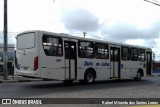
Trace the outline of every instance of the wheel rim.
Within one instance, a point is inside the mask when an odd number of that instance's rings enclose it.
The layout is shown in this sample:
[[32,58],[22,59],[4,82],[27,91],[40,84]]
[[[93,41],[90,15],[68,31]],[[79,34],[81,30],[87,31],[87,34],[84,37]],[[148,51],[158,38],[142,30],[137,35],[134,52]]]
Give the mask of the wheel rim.
[[92,73],[88,73],[87,76],[87,82],[89,83],[93,82],[94,78]]
[[137,73],[137,77],[139,81],[141,78],[141,74],[139,73]]

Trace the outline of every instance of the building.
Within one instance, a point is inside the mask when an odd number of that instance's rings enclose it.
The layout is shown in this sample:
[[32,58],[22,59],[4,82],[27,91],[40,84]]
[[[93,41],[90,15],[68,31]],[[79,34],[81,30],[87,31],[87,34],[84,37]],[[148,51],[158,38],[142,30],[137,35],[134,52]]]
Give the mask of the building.
[[153,61],[152,64],[152,75],[155,76],[160,76],[160,61]]

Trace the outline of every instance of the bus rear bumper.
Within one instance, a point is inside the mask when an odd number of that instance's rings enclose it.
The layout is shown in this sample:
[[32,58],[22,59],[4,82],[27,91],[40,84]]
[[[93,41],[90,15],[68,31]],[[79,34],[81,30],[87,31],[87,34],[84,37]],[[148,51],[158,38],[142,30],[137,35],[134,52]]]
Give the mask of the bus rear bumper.
[[41,76],[37,73],[39,72],[33,71],[31,71],[19,70],[16,69],[15,71],[16,75],[21,76],[31,77],[35,77],[39,78]]

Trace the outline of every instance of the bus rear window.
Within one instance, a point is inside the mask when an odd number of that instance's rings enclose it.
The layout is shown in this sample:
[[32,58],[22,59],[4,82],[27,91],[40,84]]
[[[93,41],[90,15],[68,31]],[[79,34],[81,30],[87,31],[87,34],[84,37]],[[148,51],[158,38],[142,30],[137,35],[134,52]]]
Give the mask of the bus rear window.
[[26,34],[18,35],[17,38],[17,49],[29,49],[34,47],[35,45],[35,33],[24,33]]

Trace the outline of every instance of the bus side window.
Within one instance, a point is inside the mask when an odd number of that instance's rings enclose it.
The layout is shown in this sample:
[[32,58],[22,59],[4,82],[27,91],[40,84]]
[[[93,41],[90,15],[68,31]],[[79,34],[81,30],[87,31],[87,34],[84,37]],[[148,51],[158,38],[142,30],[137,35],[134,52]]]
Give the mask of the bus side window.
[[51,56],[62,56],[63,55],[62,52],[63,54],[62,49],[63,51],[62,46],[62,39],[57,37],[50,36],[46,35],[44,35],[42,39],[43,43],[43,48],[46,55]]
[[93,58],[94,56],[94,43],[89,41],[79,41],[78,44],[78,51],[79,49],[78,54],[81,59],[82,58]]
[[130,52],[129,47],[127,47],[125,46],[124,48],[124,45],[121,49],[122,52],[121,53],[122,60],[130,60]]
[[134,61],[138,61],[138,49],[134,48],[131,48],[131,60]]
[[108,59],[109,58],[108,55],[109,57],[108,52],[108,45],[106,44],[99,43],[95,43],[95,58],[100,59]]
[[139,57],[138,55],[139,58],[139,61],[145,61],[145,50],[143,49],[139,49],[138,53]]

